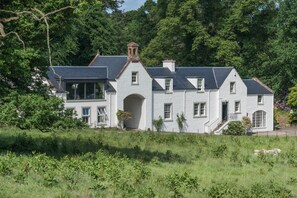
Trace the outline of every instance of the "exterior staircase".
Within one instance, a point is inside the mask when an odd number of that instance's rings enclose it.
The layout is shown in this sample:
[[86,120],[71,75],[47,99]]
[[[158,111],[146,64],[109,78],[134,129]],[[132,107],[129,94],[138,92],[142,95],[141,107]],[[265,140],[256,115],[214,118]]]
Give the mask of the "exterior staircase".
[[229,124],[230,120],[226,120],[228,121],[224,121],[219,124],[214,130],[214,134],[217,135],[221,135],[223,130],[227,128],[228,126],[228,122]]

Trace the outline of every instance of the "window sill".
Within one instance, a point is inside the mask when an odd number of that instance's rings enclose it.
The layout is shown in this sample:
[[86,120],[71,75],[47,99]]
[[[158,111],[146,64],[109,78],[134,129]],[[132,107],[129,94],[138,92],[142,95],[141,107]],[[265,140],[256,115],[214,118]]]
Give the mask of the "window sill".
[[268,127],[265,126],[263,127],[251,127],[254,129],[266,129]]
[[139,85],[139,83],[132,83],[130,84],[134,86],[135,85]]
[[203,90],[197,90],[197,93],[205,93],[205,91]]
[[236,92],[230,92],[230,94],[236,94]]
[[235,114],[241,114],[241,112],[235,112]]
[[173,122],[173,119],[169,118],[165,119],[164,118],[164,122]]
[[193,118],[207,118],[207,116],[205,115],[201,116],[193,116]]
[[105,99],[86,99],[82,100],[66,100],[67,103],[71,103],[84,102],[104,102],[107,100]]
[[171,91],[165,91],[165,94],[173,94],[173,92]]
[[264,103],[258,103],[258,105],[264,105]]

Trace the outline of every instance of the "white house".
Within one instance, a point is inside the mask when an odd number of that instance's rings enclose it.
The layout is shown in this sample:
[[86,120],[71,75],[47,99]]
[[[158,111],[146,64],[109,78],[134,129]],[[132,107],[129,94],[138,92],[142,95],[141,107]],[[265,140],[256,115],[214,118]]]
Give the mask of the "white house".
[[252,131],[273,131],[273,102],[274,98],[273,91],[257,79],[251,79],[243,80],[233,67],[176,67],[174,60],[163,60],[163,67],[144,67],[138,56],[138,45],[134,43],[129,43],[127,56],[100,56],[98,53],[89,66],[58,66],[50,67],[48,74],[50,83],[55,89],[56,95],[64,99],[66,108],[73,108],[82,119],[92,127],[98,127],[102,125],[109,127],[116,127],[118,123],[116,112],[121,109],[132,113],[132,118],[124,123],[124,127],[143,130],[153,129],[152,121],[160,116],[164,119],[163,131],[179,131],[176,119],[178,114],[184,113],[186,120],[184,132],[203,133],[210,133],[224,127],[232,120],[241,120],[243,116],[248,116],[253,124]]

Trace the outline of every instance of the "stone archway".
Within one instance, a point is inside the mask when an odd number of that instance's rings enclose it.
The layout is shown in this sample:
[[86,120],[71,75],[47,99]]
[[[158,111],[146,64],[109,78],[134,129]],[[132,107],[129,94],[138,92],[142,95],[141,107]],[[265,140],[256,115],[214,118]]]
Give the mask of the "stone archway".
[[124,127],[132,129],[144,129],[145,127],[146,114],[145,103],[145,98],[142,96],[137,94],[133,94],[128,96],[124,99],[124,111],[133,113],[132,114],[132,118],[124,122]]

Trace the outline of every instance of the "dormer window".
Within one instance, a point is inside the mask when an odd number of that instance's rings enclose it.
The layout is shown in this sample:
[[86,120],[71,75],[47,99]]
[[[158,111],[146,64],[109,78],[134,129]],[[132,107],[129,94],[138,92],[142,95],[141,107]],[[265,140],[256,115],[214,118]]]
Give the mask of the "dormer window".
[[132,75],[131,80],[132,84],[138,84],[139,83],[138,80],[138,72],[132,72]]
[[198,78],[197,81],[197,90],[202,92],[203,90],[204,92],[204,78]]
[[230,82],[230,93],[236,93],[236,86],[235,82]]
[[171,79],[165,79],[165,90],[166,92],[170,92],[171,90]]

